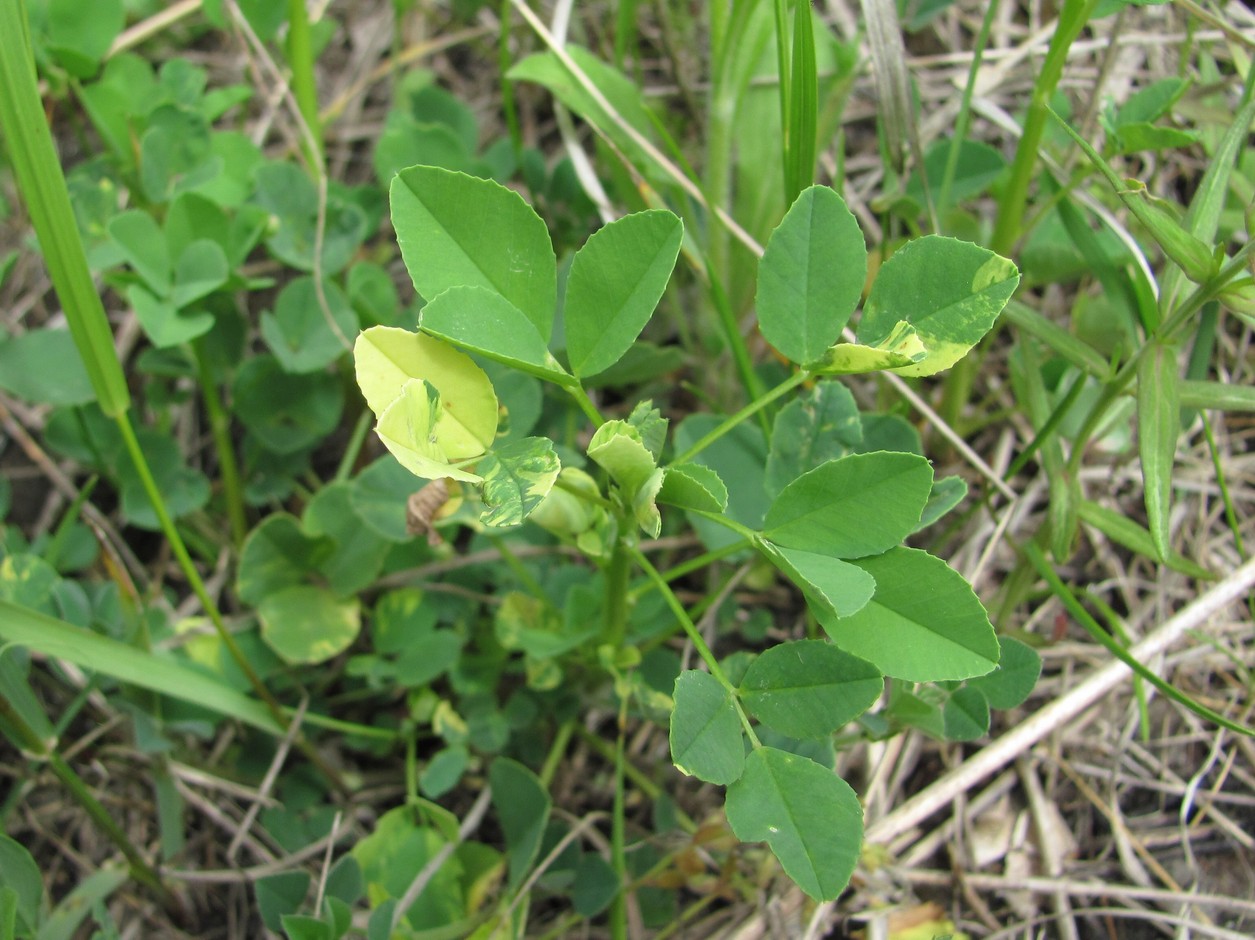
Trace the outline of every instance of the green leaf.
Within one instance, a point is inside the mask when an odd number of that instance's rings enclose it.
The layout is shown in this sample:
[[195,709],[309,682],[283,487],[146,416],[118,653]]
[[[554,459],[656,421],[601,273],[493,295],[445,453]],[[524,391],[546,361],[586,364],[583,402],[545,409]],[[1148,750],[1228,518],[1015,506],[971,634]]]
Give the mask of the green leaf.
[[[553,53],[534,54],[514,65],[506,75],[512,81],[531,81],[543,85],[561,102],[606,136],[629,161],[657,183],[672,182],[648,154],[610,115]],[[655,119],[647,107],[639,84],[603,62],[587,49],[573,44],[566,44],[564,51],[626,124],[647,140],[654,142],[658,139]]]
[[115,39],[125,26],[126,11],[122,0],[104,0],[84,6],[74,0],[50,0],[47,6],[48,26],[47,44],[62,66],[76,77],[81,79],[93,76],[101,60],[105,59]]
[[438,479],[447,478],[474,483],[480,482],[480,477],[452,466],[450,456],[442,445],[440,431],[440,421],[446,413],[439,392],[422,379],[412,379],[403,386],[401,394],[381,415],[376,430],[380,439],[399,462],[412,473],[425,479]]
[[[1007,161],[999,151],[982,142],[966,139],[960,142],[957,162],[946,205],[937,205],[938,211],[943,212],[956,204],[985,192],[1007,166]],[[938,200],[952,144],[952,138],[942,137],[930,146],[922,162],[933,199]],[[917,169],[908,181],[905,192],[908,199],[917,206],[924,207],[926,203],[923,184]]]
[[341,288],[329,281],[324,281],[322,295],[327,306],[324,311],[313,276],[303,276],[288,282],[276,298],[274,313],[262,312],[260,332],[267,345],[287,372],[304,373],[321,370],[344,354],[348,350],[349,337],[356,336],[358,329],[357,318]]
[[780,644],[766,650],[751,663],[740,683],[740,699],[752,715],[781,734],[798,739],[825,739],[868,709],[884,691],[882,674],[869,663],[842,651],[824,640],[802,640]]
[[345,650],[357,636],[360,629],[360,611],[357,599],[341,600],[325,588],[311,585],[301,585],[281,590],[264,598],[257,609],[262,636],[270,647],[288,664],[317,664],[332,658]]
[[766,841],[785,871],[801,889],[816,901],[834,900],[846,887],[858,860],[863,834],[862,809],[852,789],[834,772],[809,759],[768,747],[759,747],[747,758],[744,773],[727,791],[726,810],[729,823],[737,837],[745,842]]
[[62,329],[38,329],[7,339],[0,339],[0,388],[31,403],[61,405],[85,404],[95,400],[93,385],[83,365],[70,332]]
[[1171,555],[1170,536],[1170,514],[1173,466],[1181,421],[1178,386],[1179,372],[1175,346],[1154,341],[1138,364],[1137,402],[1138,406],[1138,441],[1149,529],[1157,558],[1162,562]]
[[871,602],[850,617],[834,618],[817,609],[816,614],[825,630],[839,647],[876,665],[886,675],[917,682],[962,679],[984,674],[998,665],[999,645],[985,610],[966,581],[942,561],[918,549],[898,547],[881,555],[852,562],[875,578],[876,590]]
[[513,760],[500,757],[493,761],[488,774],[493,791],[492,801],[505,836],[508,865],[508,889],[512,891],[520,886],[530,870],[539,852],[549,819],[551,801],[543,783],[532,771]]
[[942,709],[942,715],[945,738],[952,741],[971,741],[979,739],[988,733],[990,720],[989,703],[980,691],[971,687],[964,687],[955,691],[946,702]]
[[28,851],[19,843],[5,835],[0,835],[0,885],[13,891],[15,895],[16,922],[19,929],[32,934],[41,922],[44,897],[44,890],[40,869]]
[[654,407],[652,400],[647,399],[637,403],[627,419],[629,424],[636,428],[640,435],[640,439],[656,460],[660,460],[665,444],[669,420],[662,417],[660,410]]
[[128,210],[115,216],[108,224],[109,236],[120,250],[123,260],[131,266],[153,293],[163,297],[168,296],[172,288],[172,270],[166,238],[157,222],[150,213],[140,210]]
[[683,237],[683,226],[679,218],[666,210],[652,210],[622,217],[598,230],[575,255],[568,278],[563,310],[566,342],[572,372],[577,376],[594,375],[616,363],[633,344],[652,315],[670,279]]
[[553,606],[535,597],[517,592],[509,592],[502,600],[494,621],[496,639],[507,649],[521,649],[534,658],[552,658],[579,646],[596,633],[599,625],[586,621],[573,625],[577,628],[571,631]]
[[859,444],[863,435],[862,424],[854,397],[845,385],[834,381],[818,382],[809,393],[793,400],[778,413],[772,428],[771,447],[766,466],[766,487],[774,497],[796,478],[828,461],[846,456]]
[[422,379],[441,395],[442,410],[437,420],[438,437],[445,455],[454,460],[471,458],[483,453],[495,439],[499,416],[497,399],[487,375],[466,355],[431,337],[401,329],[381,326],[370,328],[359,335],[354,346],[356,378],[369,407],[379,418],[401,395],[404,387],[411,379]]
[[792,481],[773,502],[764,519],[763,535],[778,545],[840,558],[855,558],[881,553],[896,545],[918,525],[933,482],[932,468],[925,459],[908,453],[878,452],[869,454],[854,454],[823,464]]
[[290,914],[285,914],[280,917],[283,934],[289,940],[334,940],[331,925],[317,918],[308,915]]
[[849,616],[863,608],[873,595],[875,588],[875,580],[861,568],[829,555],[779,546],[760,538],[757,543],[764,555],[800,588],[813,606],[835,617]]
[[819,359],[837,340],[862,294],[867,272],[867,253],[861,229],[839,194],[829,187],[813,186],[803,191],[770,237],[759,265],[756,303],[760,327],[765,338],[788,359],[803,365]]
[[260,915],[268,928],[277,932],[281,929],[281,920],[283,916],[292,914],[303,906],[311,881],[309,874],[302,871],[289,871],[263,877],[254,882],[254,890]]
[[967,484],[960,476],[950,476],[934,481],[928,500],[921,515],[921,519],[916,531],[919,531],[933,524],[953,509],[966,497],[968,490]]
[[728,499],[727,488],[714,470],[700,464],[688,463],[667,467],[657,498],[659,502],[683,508],[721,514],[726,508]]
[[507,526],[520,524],[537,507],[553,487],[561,468],[559,460],[549,439],[532,437],[512,442],[494,450],[479,463],[478,471],[484,481],[482,497],[486,507],[480,518],[487,526]]
[[0,640],[17,644],[130,684],[189,702],[234,718],[270,734],[279,734],[280,730],[265,706],[170,656],[147,653],[132,646],[38,613],[6,601],[0,601]]
[[458,744],[443,748],[431,756],[419,776],[419,786],[422,793],[430,799],[437,799],[452,790],[460,780],[469,763],[470,755],[466,746]]
[[273,513],[265,518],[246,538],[240,556],[235,592],[244,603],[255,607],[268,596],[284,588],[301,584],[325,562],[335,550],[331,539],[307,534],[295,517],[285,513]]
[[742,730],[732,695],[721,683],[708,673],[688,669],[676,679],[669,735],[671,754],[675,766],[683,773],[711,783],[727,785],[739,778],[746,762]]
[[587,448],[588,457],[606,470],[622,490],[629,501],[633,499],[657,469],[656,459],[643,442],[639,430],[627,422],[613,419],[604,423],[594,434]]
[[[184,463],[183,454],[178,444],[171,436],[149,428],[140,428],[136,434],[152,476],[162,497],[165,508],[172,518],[178,519],[205,506],[210,496],[210,482],[202,472]],[[155,531],[161,527],[148,493],[128,451],[119,456],[115,469],[120,489],[123,516],[133,525]]]
[[273,356],[261,355],[247,360],[237,373],[233,386],[233,413],[266,448],[279,454],[291,454],[313,446],[337,427],[343,407],[343,395],[339,378],[328,373],[288,374]]
[[1022,704],[1031,693],[1040,675],[1042,666],[1040,656],[1030,647],[1013,637],[1003,636],[1000,640],[1001,653],[997,669],[985,675],[967,680],[967,687],[979,691],[986,699],[990,707],[1001,709],[1010,709]]
[[206,239],[197,239],[186,246],[180,254],[175,270],[174,283],[170,298],[175,306],[181,308],[212,293],[226,282],[230,274],[229,264],[223,248],[213,241]]
[[351,500],[352,485],[346,481],[331,483],[321,489],[306,506],[302,519],[303,526],[311,536],[328,538],[334,542],[335,550],[318,566],[334,594],[345,597],[367,588],[379,574],[390,547],[389,543],[368,527],[354,509]]
[[821,359],[810,365],[809,369],[814,375],[847,375],[894,369],[902,369],[925,360],[928,355],[928,349],[914,328],[905,321],[899,321],[891,331],[875,345],[863,345],[856,343],[839,343],[829,348]]
[[562,384],[567,374],[549,352],[544,338],[525,314],[504,297],[482,287],[467,286],[449,288],[423,307],[420,325],[423,330],[462,348],[481,354],[493,360],[544,379]]
[[899,374],[911,376],[930,375],[952,366],[986,334],[1018,285],[1020,275],[1013,263],[982,247],[943,236],[928,235],[907,243],[881,266],[867,299],[857,333],[860,343],[875,347],[888,338],[903,320],[911,326],[927,350],[926,358],[912,365],[895,369]]
[[390,186],[392,219],[403,258],[418,291],[429,302],[451,287],[478,286],[498,295],[523,313],[544,342],[549,341],[556,301],[556,262],[545,224],[517,193],[497,183],[433,167],[416,166],[400,171]]
[[155,296],[142,286],[132,284],[126,291],[127,301],[153,345],[160,349],[178,346],[191,341],[209,332],[214,324],[214,316],[207,311],[194,309],[182,311],[172,302]]
[[384,455],[367,467],[354,479],[350,499],[353,509],[365,526],[390,542],[398,543],[410,541],[413,537],[408,530],[406,508],[409,497],[419,490],[423,485],[391,455]]
[[[1133,551],[1150,558],[1157,554],[1150,532],[1123,514],[1106,508],[1089,500],[1082,500],[1077,503],[1076,510],[1081,521],[1093,526],[1113,541]],[[1215,574],[1173,549],[1164,562],[1172,569],[1201,580],[1215,580]]]
[[86,877],[58,903],[38,931],[37,940],[72,940],[82,923],[112,894],[132,879],[127,871],[115,868],[100,868]]
[[[745,422],[735,428],[699,454],[695,462],[715,470],[727,486],[728,494],[727,516],[751,528],[760,527],[769,502],[763,483],[764,468],[767,456],[767,446],[761,429],[754,422]],[[696,412],[681,421],[675,432],[675,450],[681,453],[721,423],[723,416]],[[697,516],[691,516],[692,523],[707,548],[716,549],[741,541],[741,536],[715,523]]]

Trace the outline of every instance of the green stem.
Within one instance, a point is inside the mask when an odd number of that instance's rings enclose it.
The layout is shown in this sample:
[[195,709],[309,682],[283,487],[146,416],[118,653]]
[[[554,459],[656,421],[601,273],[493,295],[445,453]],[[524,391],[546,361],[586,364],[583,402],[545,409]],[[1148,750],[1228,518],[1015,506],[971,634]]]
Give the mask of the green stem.
[[124,413],[130,406],[129,389],[113,344],[112,332],[90,272],[63,174],[39,93],[27,17],[22,0],[0,0],[0,105],[0,127],[12,164],[17,187],[25,203],[55,290],[102,412],[111,417]]
[[322,130],[318,107],[312,40],[306,0],[288,0],[288,23],[287,56],[292,73],[292,87],[299,111],[309,131],[310,139],[305,142],[306,157],[311,167],[320,167],[322,163]]
[[38,735],[4,697],[0,696],[0,716],[19,740],[20,747],[48,763],[51,770],[97,826],[122,853],[127,860],[131,875],[137,881],[158,893],[166,905],[173,905],[174,899],[155,868],[148,862],[74,769]]
[[[617,650],[623,645],[626,634],[629,611],[629,584],[631,572],[631,558],[628,547],[621,535],[616,544],[605,572],[606,581],[605,640]],[[630,524],[630,520],[620,519],[620,531]]]
[[538,776],[544,788],[548,790],[565,755],[571,738],[576,728],[576,722],[573,718],[560,725]]
[[[161,529],[180,567],[224,646],[255,692],[279,725],[286,730],[290,723],[282,707],[262,681],[228,629],[217,605],[210,595],[166,507],[130,421],[128,413],[124,412],[115,418],[122,439],[156,515]],[[348,789],[341,777],[300,734],[295,742],[308,759],[342,792],[347,793]]]
[[[748,543],[733,543],[721,548],[705,552],[670,568],[661,575],[665,582],[671,583],[693,572],[707,567],[715,562],[742,551],[748,547]],[[631,589],[629,593],[629,603],[635,603],[657,587],[652,580],[646,579],[645,582]]]
[[1012,165],[1011,178],[999,203],[998,214],[991,246],[994,251],[1004,255],[1010,252],[1019,236],[1026,207],[1029,187],[1049,116],[1049,104],[1062,76],[1070,48],[1082,31],[1099,0],[1064,0],[1059,13],[1058,24],[1049,46],[1030,100],[1023,130]]
[[[1161,322],[1153,337],[1164,342],[1171,341],[1175,333],[1193,318],[1195,312],[1217,296],[1226,284],[1244,272],[1255,247],[1255,243],[1248,242],[1212,277],[1195,289],[1174,312]],[[1156,344],[1147,341],[1130,357],[1104,386],[1075,439],[1069,465],[1071,471],[1078,469],[1089,437],[1101,421],[1109,405],[1119,397],[1136,375],[1141,358]]]
[[[721,282],[712,268],[712,264],[708,260],[705,274],[710,297],[714,305],[739,378],[745,393],[752,399],[756,399],[764,393],[762,382],[754,368],[752,358],[733,309]],[[765,415],[763,419],[765,433],[769,433]]]
[[605,420],[587,393],[576,378],[562,386],[571,394],[582,411],[595,427],[599,427],[604,424]]
[[354,427],[344,453],[338,465],[334,478],[335,482],[348,481],[359,456],[374,416],[368,409],[363,409]]
[[682,464],[692,460],[695,456],[734,429],[743,422],[806,381],[810,377],[810,373],[804,370],[799,370],[783,382],[748,404],[710,431],[673,460],[672,464]]
[[218,466],[224,500],[233,543],[238,550],[247,535],[247,525],[242,487],[230,429],[230,419],[219,397],[202,343],[197,342],[193,351],[198,373],[198,380],[218,458]]
[[737,696],[737,689],[730,681],[687,611],[658,571],[636,547],[629,547],[629,551],[637,564],[655,584],[708,668],[711,674],[725,689],[731,697],[745,731],[754,747],[762,746]]
[[1200,716],[1224,728],[1249,737],[1255,737],[1255,730],[1231,720],[1181,692],[1174,686],[1141,664],[1105,630],[1090,615],[1059,577],[1036,545],[1027,542],[1023,548],[1025,555],[1065,608],[1090,635],[1097,642],[1128,666],[1136,675],[1141,677],[1169,698]]
[[612,903],[609,914],[612,940],[628,940],[627,915],[628,870],[626,857],[625,808],[626,788],[625,783],[626,711],[627,699],[623,698],[620,708],[617,739],[614,757],[614,775],[615,785],[613,803],[611,841],[612,865],[620,888]]
[[977,77],[981,66],[984,50],[988,44],[993,22],[999,7],[999,0],[991,0],[986,6],[985,14],[973,50],[973,54],[955,126],[939,191],[937,203],[939,213],[944,213],[949,203],[950,194],[957,171],[962,144],[966,138],[971,120],[971,107]]

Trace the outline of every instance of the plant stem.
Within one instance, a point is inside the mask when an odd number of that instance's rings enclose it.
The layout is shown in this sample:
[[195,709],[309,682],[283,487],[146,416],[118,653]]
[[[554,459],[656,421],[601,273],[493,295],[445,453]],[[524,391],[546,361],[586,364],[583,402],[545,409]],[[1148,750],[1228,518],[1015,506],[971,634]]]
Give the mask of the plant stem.
[[673,460],[672,464],[681,464],[690,461],[699,453],[720,439],[744,421],[775,401],[810,378],[810,373],[800,369],[783,382],[745,406],[701,438]]
[[628,940],[627,919],[627,904],[628,872],[626,856],[625,805],[626,789],[625,785],[626,709],[627,701],[626,696],[621,702],[618,720],[618,733],[614,757],[614,777],[615,785],[612,816],[611,847],[612,864],[620,888],[612,902],[609,915],[612,940]]
[[311,167],[320,167],[322,163],[322,127],[318,107],[312,41],[308,11],[305,0],[288,0],[288,21],[287,56],[292,73],[292,87],[299,111],[309,130],[309,138],[303,138],[302,145],[307,151],[305,155]]
[[1064,0],[1059,13],[1058,24],[1049,46],[1030,100],[1023,130],[1013,162],[1011,178],[1000,201],[991,247],[996,253],[1008,255],[1019,236],[1027,203],[1028,191],[1049,116],[1049,104],[1061,78],[1069,51],[1090,17],[1099,0]]
[[576,728],[576,723],[574,719],[570,719],[560,725],[538,776],[543,786],[548,790],[569,745],[570,740]]
[[247,535],[247,525],[243,495],[236,456],[230,434],[230,419],[218,395],[202,342],[197,342],[194,348],[194,353],[202,396],[218,456],[218,466],[222,484],[222,491],[233,543],[238,550]]
[[938,213],[943,214],[949,204],[950,193],[957,170],[962,144],[966,138],[970,124],[972,99],[985,48],[988,44],[993,22],[999,7],[999,0],[989,0],[973,50],[973,57],[968,73],[954,130],[947,156],[947,160],[939,189],[937,204]]
[[[157,517],[160,527],[186,578],[224,646],[276,722],[286,731],[290,724],[286,713],[260,678],[226,626],[218,607],[210,595],[166,507],[131,424],[128,413],[117,415],[115,420],[125,446]],[[329,766],[301,734],[297,736],[296,743],[308,759],[344,794],[348,789],[338,772]]]
[[[622,647],[626,634],[630,606],[629,595],[629,584],[631,572],[631,555],[622,535],[617,540],[605,572],[606,582],[606,602],[604,636],[606,642],[612,645],[616,650]],[[620,532],[630,523],[629,519],[620,519]]]
[[682,604],[658,571],[640,551],[634,547],[629,547],[629,551],[637,565],[641,567],[656,585],[697,651],[709,669],[711,675],[721,684],[731,697],[745,731],[754,747],[759,747],[761,744],[737,696],[737,689],[729,680],[719,664],[712,651]]
[[167,906],[174,906],[174,898],[156,870],[144,857],[74,769],[34,731],[4,697],[0,695],[0,716],[19,740],[19,746],[47,763],[51,770],[98,827],[117,847],[127,860],[131,875],[137,881],[158,893]]
[[374,416],[369,409],[363,409],[354,427],[333,479],[337,482],[348,481],[359,455]]
[[112,332],[88,268],[85,254],[58,157],[38,89],[28,23],[22,0],[0,0],[0,101],[0,122],[19,190],[25,202],[55,290],[67,318],[69,328],[103,413],[112,417],[125,412],[130,406],[129,390],[113,344]]

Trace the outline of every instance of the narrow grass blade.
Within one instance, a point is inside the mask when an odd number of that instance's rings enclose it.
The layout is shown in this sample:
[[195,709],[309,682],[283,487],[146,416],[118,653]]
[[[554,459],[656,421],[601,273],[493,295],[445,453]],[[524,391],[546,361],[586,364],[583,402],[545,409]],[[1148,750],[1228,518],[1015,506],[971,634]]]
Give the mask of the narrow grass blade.
[[1019,301],[1012,299],[1003,310],[1003,316],[1019,330],[1032,336],[1044,343],[1074,366],[1097,378],[1103,379],[1108,378],[1111,370],[1106,360],[1088,344],[1045,317],[1037,311]]
[[1030,185],[1039,154],[1049,113],[1049,102],[1059,84],[1071,45],[1079,36],[1097,4],[1097,0],[1064,0],[1058,13],[1058,23],[1034,87],[1012,168],[1010,180],[999,202],[997,218],[990,248],[1001,254],[1008,254],[1019,237],[1023,223]]
[[179,662],[152,654],[7,601],[0,600],[0,639],[112,677],[122,681],[207,708],[271,734],[281,734],[282,730],[266,706]]
[[60,164],[39,96],[27,20],[22,0],[0,0],[0,103],[0,123],[16,177],[77,348],[88,373],[100,407],[107,414],[115,417],[130,408],[129,391],[113,345],[112,333],[99,296],[91,279]]
[[800,193],[813,182],[817,148],[818,84],[811,5],[809,0],[795,0],[791,66],[784,160],[786,203],[791,205]]
[[[1113,541],[1139,554],[1153,558],[1157,552],[1150,533],[1146,529],[1122,514],[1106,508],[1089,500],[1081,500],[1077,506],[1078,514],[1081,520],[1097,529]],[[1165,563],[1171,568],[1193,578],[1210,581],[1215,580],[1216,576],[1205,568],[1177,552],[1171,551]]]
[[1090,635],[1096,641],[1128,666],[1133,672],[1162,692],[1167,697],[1217,725],[1248,737],[1255,737],[1255,729],[1233,721],[1181,692],[1174,686],[1147,668],[1135,658],[1108,633],[1085,609],[1067,586],[1058,576],[1040,550],[1035,544],[1027,543],[1024,547],[1025,554],[1056,596],[1067,610]]
[[1180,427],[1179,376],[1175,347],[1156,342],[1141,359],[1138,368],[1138,387],[1137,391],[1139,448],[1149,528],[1158,559],[1163,562],[1170,555],[1169,536],[1169,518],[1174,458]]
[[1184,380],[1179,383],[1180,404],[1185,408],[1225,411],[1230,412],[1255,412],[1255,386],[1241,385],[1210,381],[1196,381]]

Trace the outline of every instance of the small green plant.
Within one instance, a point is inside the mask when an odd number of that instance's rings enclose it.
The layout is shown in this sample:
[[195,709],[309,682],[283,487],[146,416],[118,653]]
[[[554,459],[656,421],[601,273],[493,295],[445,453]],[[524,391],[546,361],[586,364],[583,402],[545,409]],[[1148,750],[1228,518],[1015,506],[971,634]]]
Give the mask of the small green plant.
[[[795,367],[781,383],[730,417],[691,413],[669,441],[667,419],[647,401],[622,418],[604,418],[585,384],[629,353],[665,291],[684,237],[682,222],[664,209],[631,214],[600,228],[574,256],[559,305],[555,258],[544,224],[516,194],[494,183],[428,166],[400,171],[391,188],[392,219],[407,267],[424,302],[418,332],[380,326],[363,331],[355,346],[356,375],[381,439],[399,463],[418,477],[459,487],[466,504],[456,517],[484,531],[532,521],[580,550],[599,571],[595,589],[571,587],[559,616],[543,592],[509,594],[498,617],[498,639],[526,656],[529,685],[549,687],[592,649],[625,714],[643,706],[634,674],[646,645],[682,629],[707,668],[675,675],[668,720],[672,758],[681,772],[727,788],[727,817],[739,839],[766,842],[790,876],[814,899],[834,899],[844,888],[860,855],[862,826],[858,798],[840,778],[787,742],[826,741],[880,700],[888,676],[894,691],[881,721],[910,720],[945,736],[976,737],[989,726],[989,688],[1002,708],[1023,699],[1036,677],[1035,654],[1017,645],[1011,668],[998,675],[1000,644],[970,586],[942,561],[901,541],[951,508],[965,491],[956,481],[935,481],[928,461],[875,440],[844,387],[828,376],[888,369],[907,375],[931,375],[957,362],[989,329],[1019,282],[1014,265],[984,248],[940,236],[913,241],[882,266],[866,299],[854,344],[838,341],[861,297],[868,262],[862,233],[838,193],[824,186],[804,190],[769,240],[758,272],[757,307],[762,334]],[[799,589],[825,638],[777,644],[733,666],[720,661],[641,544],[665,528],[695,524],[713,553],[754,550]],[[582,455],[543,437],[497,437],[505,404],[474,357],[503,365],[565,391],[589,422]],[[780,402],[769,443],[757,436],[758,461],[721,476],[735,442],[759,434],[753,415]],[[651,590],[662,595],[672,625],[641,636],[631,607]],[[917,693],[919,683],[947,683]]]

